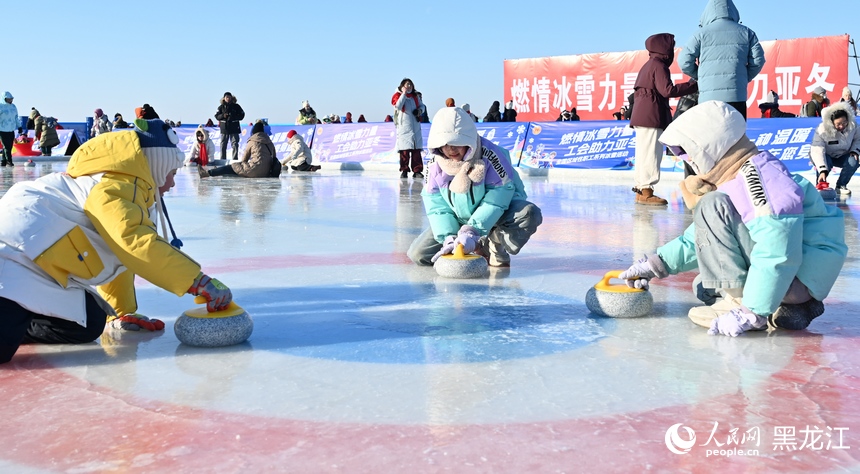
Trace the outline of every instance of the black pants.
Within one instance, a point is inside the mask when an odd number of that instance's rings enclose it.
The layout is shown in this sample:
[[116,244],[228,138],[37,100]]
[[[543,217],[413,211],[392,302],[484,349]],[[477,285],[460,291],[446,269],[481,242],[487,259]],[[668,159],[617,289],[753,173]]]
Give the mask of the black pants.
[[218,167],[208,171],[210,176],[231,175],[235,175],[237,174],[230,164],[224,166]]
[[292,169],[298,171],[307,171],[311,170],[312,166],[306,162],[304,162],[297,166],[291,166]]
[[221,159],[226,161],[226,153],[228,141],[232,141],[232,160],[238,160],[239,140],[240,135],[238,133],[234,134],[221,134]]
[[3,156],[0,159],[5,162],[8,161],[10,164],[12,161],[12,155],[14,139],[14,131],[8,132],[2,131],[0,134],[0,142],[2,142],[3,149],[2,152]]
[[14,301],[4,298],[0,298],[0,364],[9,362],[21,343],[66,344],[78,344],[91,342],[97,339],[104,330],[107,315],[91,294],[86,293],[86,304],[87,327],[83,327],[76,323],[58,318],[41,315],[27,310]]
[[747,108],[746,101],[742,101],[740,102],[728,102],[727,104],[731,106],[740,112],[746,122],[747,116]]
[[408,150],[399,150],[400,164],[400,172],[407,172],[411,171],[415,173],[423,172],[423,162],[420,149],[412,149]]

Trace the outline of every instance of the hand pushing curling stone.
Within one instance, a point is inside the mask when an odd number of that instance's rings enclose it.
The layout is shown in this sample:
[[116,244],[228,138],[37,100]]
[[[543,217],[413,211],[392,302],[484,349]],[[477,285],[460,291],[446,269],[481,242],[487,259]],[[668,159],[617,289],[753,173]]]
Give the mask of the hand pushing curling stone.
[[434,267],[438,275],[447,278],[456,278],[460,279],[477,278],[484,277],[487,273],[488,265],[486,260],[481,256],[473,254],[464,254],[464,249],[462,244],[458,244],[451,255],[443,255],[435,262]]
[[622,271],[611,271],[606,273],[602,280],[587,291],[586,298],[586,306],[591,312],[604,316],[618,318],[631,318],[644,316],[651,312],[653,305],[653,298],[649,291],[635,288],[631,288],[624,284],[611,285],[608,281],[619,276]]
[[[178,339],[187,345],[203,347],[217,347],[228,346],[242,343],[250,337],[253,329],[253,322],[247,312],[232,301],[224,311],[208,312],[205,306],[186,311],[179,317],[174,325],[174,331]],[[194,301],[199,304],[206,304],[206,299],[201,296],[197,296]]]

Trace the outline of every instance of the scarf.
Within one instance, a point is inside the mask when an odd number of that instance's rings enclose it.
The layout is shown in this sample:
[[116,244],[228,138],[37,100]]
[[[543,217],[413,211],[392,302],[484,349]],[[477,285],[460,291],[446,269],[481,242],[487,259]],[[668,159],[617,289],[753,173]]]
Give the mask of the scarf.
[[758,147],[744,134],[738,142],[729,149],[724,157],[717,162],[711,170],[704,174],[688,176],[679,184],[685,204],[690,210],[694,208],[701,196],[709,192],[716,190],[718,186],[735,178],[742,165],[750,158],[759,153]]
[[208,166],[208,152],[205,141],[199,143],[199,156],[198,161],[201,166]]
[[437,156],[436,162],[438,163],[442,171],[453,178],[449,185],[449,190],[455,193],[462,194],[466,193],[473,183],[479,183],[483,182],[486,171],[485,163],[480,158],[474,159],[479,154],[475,153],[468,160],[458,161],[452,160],[441,154]]

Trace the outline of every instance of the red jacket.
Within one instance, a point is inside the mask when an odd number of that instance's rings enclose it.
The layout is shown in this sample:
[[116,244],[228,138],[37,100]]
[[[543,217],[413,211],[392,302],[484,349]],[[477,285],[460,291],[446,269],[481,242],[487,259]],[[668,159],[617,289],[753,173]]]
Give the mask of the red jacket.
[[674,36],[667,33],[661,33],[649,37],[644,44],[649,52],[649,59],[643,66],[639,72],[634,87],[634,102],[630,122],[631,127],[641,127],[665,129],[672,120],[672,111],[669,105],[669,98],[687,95],[697,91],[699,86],[694,82],[682,83],[676,85],[672,83],[669,67],[674,59]]

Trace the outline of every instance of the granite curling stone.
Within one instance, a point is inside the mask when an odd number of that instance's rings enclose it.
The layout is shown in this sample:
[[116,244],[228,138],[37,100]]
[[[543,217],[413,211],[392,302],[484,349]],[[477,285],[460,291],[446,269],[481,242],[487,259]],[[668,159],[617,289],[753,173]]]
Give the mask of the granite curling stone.
[[588,290],[586,297],[586,306],[592,312],[599,315],[616,318],[632,318],[644,316],[650,313],[653,307],[653,297],[649,291],[641,289],[631,288],[624,284],[611,285],[609,281],[617,277],[623,272],[617,270],[608,272],[601,281]]
[[481,256],[473,254],[464,254],[464,249],[462,244],[458,244],[455,248],[453,253],[449,255],[443,255],[435,262],[434,267],[438,275],[447,278],[462,279],[479,278],[483,277],[487,274],[488,268],[487,260]]
[[[247,312],[232,301],[224,311],[208,312],[205,306],[185,311],[176,321],[174,325],[174,331],[177,338],[184,344],[201,347],[220,347],[238,344],[248,340],[253,330],[253,322]],[[195,303],[206,303],[205,298],[199,296],[195,298]]]

